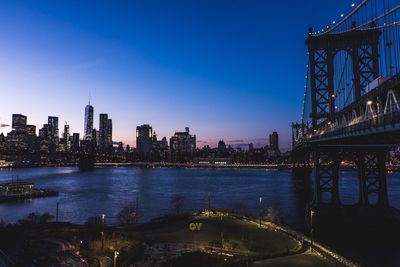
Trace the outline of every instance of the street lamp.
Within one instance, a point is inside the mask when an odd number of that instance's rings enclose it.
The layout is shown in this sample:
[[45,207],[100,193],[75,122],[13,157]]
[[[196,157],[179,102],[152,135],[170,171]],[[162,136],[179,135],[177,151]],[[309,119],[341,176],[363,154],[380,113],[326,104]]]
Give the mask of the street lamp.
[[262,201],[262,197],[259,197],[260,212],[259,213],[259,226],[261,229],[261,221],[262,217],[261,219],[262,215],[262,205],[261,207]]
[[105,216],[107,216],[103,213],[101,216],[102,220],[102,226],[101,237],[102,247],[102,251],[104,248],[104,232]]
[[208,192],[208,216],[210,216],[211,209],[211,205],[210,192]]
[[79,242],[78,252],[76,253],[80,254],[81,247],[83,242],[81,239]]
[[60,203],[59,200],[56,204],[56,221],[58,224],[59,218],[59,205]]
[[114,253],[114,267],[118,266],[116,265],[117,261],[117,258],[119,254],[119,252],[115,250]]
[[221,244],[220,249],[220,254],[222,258],[223,252],[223,227],[222,223],[223,215],[221,211],[220,213],[220,246]]
[[313,248],[312,249],[313,244],[313,217],[315,212],[312,210],[310,210],[310,230],[311,246],[311,251]]

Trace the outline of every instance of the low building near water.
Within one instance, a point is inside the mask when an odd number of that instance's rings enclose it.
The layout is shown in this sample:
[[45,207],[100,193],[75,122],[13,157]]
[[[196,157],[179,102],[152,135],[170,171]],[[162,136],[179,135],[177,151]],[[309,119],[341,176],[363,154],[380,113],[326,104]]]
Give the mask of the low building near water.
[[34,184],[32,183],[17,182],[15,183],[6,183],[0,184],[0,196],[17,196],[32,195],[34,190]]
[[230,158],[195,158],[194,161],[195,164],[204,165],[227,165],[232,163],[232,159]]

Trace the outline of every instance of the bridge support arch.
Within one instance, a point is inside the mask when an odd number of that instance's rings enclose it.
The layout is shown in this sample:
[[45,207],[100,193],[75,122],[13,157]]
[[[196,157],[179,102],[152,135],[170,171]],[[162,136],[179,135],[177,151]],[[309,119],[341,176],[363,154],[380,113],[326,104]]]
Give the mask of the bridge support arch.
[[332,117],[335,112],[335,106],[334,75],[335,71],[334,60],[335,54],[341,51],[345,51],[351,56],[353,74],[354,98],[357,102],[363,94],[364,88],[371,82],[379,77],[378,45],[379,41],[380,31],[375,29],[367,30],[355,30],[344,33],[335,33],[317,36],[310,34],[308,38],[305,42],[308,48],[308,53],[310,68],[310,81],[312,108],[311,112],[312,124],[313,129],[316,129],[321,122]]
[[315,177],[314,198],[313,205],[316,209],[323,206],[340,207],[341,203],[339,193],[339,169],[341,161],[351,158],[355,165],[357,173],[359,185],[358,197],[359,201],[358,205],[360,208],[373,207],[384,209],[389,206],[386,179],[386,158],[388,151],[386,147],[377,148],[373,147],[337,147],[322,146],[313,148],[313,154]]

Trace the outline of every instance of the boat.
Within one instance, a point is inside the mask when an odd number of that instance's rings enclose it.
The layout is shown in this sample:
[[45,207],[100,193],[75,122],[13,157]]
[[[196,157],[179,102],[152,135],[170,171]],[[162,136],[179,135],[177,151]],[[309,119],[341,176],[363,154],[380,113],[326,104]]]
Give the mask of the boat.
[[25,199],[29,199],[43,197],[56,196],[58,195],[58,191],[51,190],[47,189],[34,188],[34,184],[27,182],[12,182],[8,183],[0,183],[0,203],[7,202],[16,201]]

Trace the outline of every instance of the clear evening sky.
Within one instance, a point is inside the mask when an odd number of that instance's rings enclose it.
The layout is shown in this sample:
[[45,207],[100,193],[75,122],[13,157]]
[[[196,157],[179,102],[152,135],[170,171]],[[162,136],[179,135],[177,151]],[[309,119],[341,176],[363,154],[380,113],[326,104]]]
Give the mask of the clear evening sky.
[[[235,144],[254,142],[257,146],[267,144],[267,135],[276,130],[281,136],[281,145],[283,149],[290,147],[290,123],[300,119],[306,63],[306,48],[304,44],[308,27],[313,26],[318,29],[338,19],[341,13],[350,12],[352,0],[288,0],[278,1],[190,0],[144,1],[0,1],[0,123],[11,124],[11,113],[21,113],[28,116],[28,123],[36,125],[38,129],[46,123],[48,115],[60,116],[60,134],[66,120],[74,132],[83,132],[84,107],[88,102],[90,92],[95,112],[95,127],[98,128],[98,113],[108,113],[113,120],[113,139],[135,146],[135,126],[147,123],[153,126],[160,138],[164,136],[168,138],[176,131],[183,130],[186,125],[197,135],[199,148],[208,143],[213,147],[220,138],[228,143]],[[5,134],[11,128],[2,128]]]

